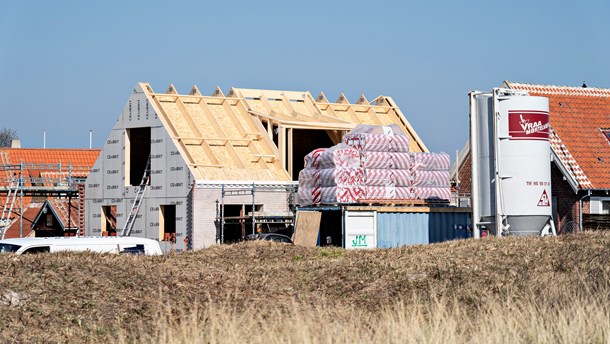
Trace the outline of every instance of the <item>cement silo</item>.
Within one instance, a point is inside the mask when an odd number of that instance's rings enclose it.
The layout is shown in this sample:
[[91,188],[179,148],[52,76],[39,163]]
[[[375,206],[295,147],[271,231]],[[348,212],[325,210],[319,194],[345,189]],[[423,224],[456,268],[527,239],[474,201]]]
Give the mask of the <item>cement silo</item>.
[[548,98],[528,96],[526,92],[503,89],[495,89],[490,93],[470,92],[472,175],[472,194],[473,224],[476,238],[483,228],[498,236],[513,235],[518,236],[539,235],[555,231],[552,219],[550,158],[551,154],[549,139],[549,111]]

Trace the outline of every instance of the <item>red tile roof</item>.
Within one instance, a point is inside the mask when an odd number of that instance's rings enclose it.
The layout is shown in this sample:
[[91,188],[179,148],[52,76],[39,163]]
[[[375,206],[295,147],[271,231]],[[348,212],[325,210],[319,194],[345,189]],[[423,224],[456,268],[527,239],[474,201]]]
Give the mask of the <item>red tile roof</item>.
[[577,182],[579,189],[610,189],[610,144],[600,129],[610,129],[610,89],[527,84],[506,82],[509,88],[528,91],[529,95],[549,97],[551,133],[551,146],[572,178]]
[[13,221],[6,231],[5,236],[7,238],[20,238],[20,226],[22,230],[22,237],[26,237],[32,234],[33,235],[31,227],[33,222],[36,218],[44,202],[35,201],[37,202],[32,202],[25,206],[24,207],[22,222],[20,222],[20,218],[18,212],[14,210],[12,216]]
[[[61,222],[64,229],[77,229],[79,226],[79,208],[78,210],[79,204],[78,199],[71,199],[69,204],[68,199],[64,198],[54,198],[48,200],[58,217]],[[70,204],[70,209],[67,208]]]
[[67,167],[70,163],[74,166],[85,166],[92,167],[101,151],[98,149],[71,149],[27,148],[0,148],[0,150],[8,153],[9,159],[9,163],[14,164],[18,164],[21,162],[27,162],[39,164],[56,164],[61,163]]
[[[67,172],[72,170],[72,176],[85,177],[93,166],[100,153],[100,149],[40,149],[18,148],[0,148],[0,165],[9,164],[17,165],[21,163],[34,164],[39,166],[31,166],[25,170],[23,174],[26,179],[31,178],[40,178],[42,172]],[[7,185],[6,179],[10,177],[10,172],[6,171],[0,178],[2,178],[0,185]]]

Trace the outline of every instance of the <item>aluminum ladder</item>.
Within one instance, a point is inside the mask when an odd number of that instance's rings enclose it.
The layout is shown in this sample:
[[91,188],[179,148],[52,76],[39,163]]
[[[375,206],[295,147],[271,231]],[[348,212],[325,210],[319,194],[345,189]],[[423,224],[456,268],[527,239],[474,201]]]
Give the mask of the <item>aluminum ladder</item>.
[[151,169],[150,167],[151,163],[151,159],[150,155],[149,155],[146,167],[140,184],[134,200],[132,206],[131,210],[122,230],[120,236],[130,236],[132,230],[136,219],[139,212],[143,197],[146,188],[150,183],[150,179]]
[[18,178],[11,179],[2,213],[0,217],[0,222],[1,240],[5,239],[6,230],[7,230],[11,222],[10,218],[19,188],[21,177],[21,173]]

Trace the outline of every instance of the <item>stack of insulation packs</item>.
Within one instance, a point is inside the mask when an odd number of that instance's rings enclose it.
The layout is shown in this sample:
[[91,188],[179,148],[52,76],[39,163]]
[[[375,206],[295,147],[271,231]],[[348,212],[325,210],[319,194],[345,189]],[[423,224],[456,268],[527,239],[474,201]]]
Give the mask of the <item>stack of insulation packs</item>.
[[390,200],[431,199],[448,200],[450,196],[449,179],[449,155],[442,153],[417,153],[409,152],[409,139],[397,125],[383,126],[360,125],[344,136],[343,142],[328,149],[324,148],[314,150],[305,157],[305,167],[299,175],[298,203],[302,205],[344,203],[357,203],[363,200]]

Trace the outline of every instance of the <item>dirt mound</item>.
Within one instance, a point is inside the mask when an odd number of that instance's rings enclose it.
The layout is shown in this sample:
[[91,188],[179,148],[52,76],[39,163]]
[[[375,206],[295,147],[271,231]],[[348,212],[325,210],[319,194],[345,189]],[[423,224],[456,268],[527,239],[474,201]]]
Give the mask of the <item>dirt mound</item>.
[[432,245],[368,251],[347,251],[336,248],[309,248],[266,242],[251,242],[222,246],[171,256],[152,257],[74,253],[29,255],[25,256],[0,255],[0,320],[3,326],[1,340],[52,342],[78,341],[94,341],[114,337],[119,327],[126,329],[152,322],[164,309],[187,310],[192,306],[213,303],[229,304],[236,309],[260,305],[279,309],[295,304],[361,309],[373,313],[399,300],[451,298],[474,309],[489,299],[535,295],[557,303],[578,293],[608,290],[610,271],[610,233],[595,233],[548,238],[514,238],[456,241]]

